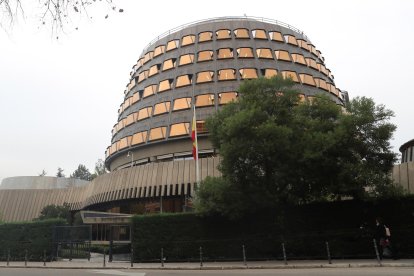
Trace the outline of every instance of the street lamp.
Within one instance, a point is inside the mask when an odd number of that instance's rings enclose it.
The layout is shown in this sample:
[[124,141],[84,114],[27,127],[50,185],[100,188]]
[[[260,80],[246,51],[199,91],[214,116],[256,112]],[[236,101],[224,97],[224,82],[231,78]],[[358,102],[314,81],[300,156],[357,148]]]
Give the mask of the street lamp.
[[133,156],[133,152],[129,151],[128,150],[127,157],[131,156],[131,169],[133,166],[133,160],[134,160]]

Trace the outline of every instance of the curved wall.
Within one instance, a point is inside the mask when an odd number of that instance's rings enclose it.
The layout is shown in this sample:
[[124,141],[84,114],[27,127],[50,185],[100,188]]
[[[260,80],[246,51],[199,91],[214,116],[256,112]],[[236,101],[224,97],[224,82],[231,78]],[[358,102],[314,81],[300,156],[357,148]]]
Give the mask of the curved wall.
[[18,176],[16,177],[11,177],[3,179],[0,186],[0,189],[55,189],[73,187],[77,187],[87,185],[89,181],[78,179],[61,177],[41,176]]

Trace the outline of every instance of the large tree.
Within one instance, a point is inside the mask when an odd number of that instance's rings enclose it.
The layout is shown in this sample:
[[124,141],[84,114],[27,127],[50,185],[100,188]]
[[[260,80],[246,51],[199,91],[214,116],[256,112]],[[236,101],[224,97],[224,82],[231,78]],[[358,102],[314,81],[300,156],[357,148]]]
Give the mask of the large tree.
[[345,113],[326,96],[317,96],[310,101],[302,101],[299,93],[292,88],[293,82],[280,76],[269,79],[260,79],[243,82],[239,90],[240,94],[239,100],[224,107],[207,121],[207,125],[213,145],[218,149],[222,158],[219,168],[223,174],[222,178],[208,178],[200,187],[197,193],[196,206],[200,212],[218,212],[233,216],[247,212],[265,208],[272,208],[279,204],[288,202],[303,203],[318,199],[347,196],[360,197],[367,195],[367,187],[371,187],[370,192],[380,191],[377,186],[390,186],[387,175],[395,159],[395,154],[391,152],[389,141],[395,128],[388,120],[394,114],[383,106],[376,106],[372,99],[358,98],[352,100]]
[[81,164],[79,164],[77,169],[70,175],[70,178],[75,178],[84,180],[89,181],[93,179],[92,175],[88,169],[87,169],[85,165]]

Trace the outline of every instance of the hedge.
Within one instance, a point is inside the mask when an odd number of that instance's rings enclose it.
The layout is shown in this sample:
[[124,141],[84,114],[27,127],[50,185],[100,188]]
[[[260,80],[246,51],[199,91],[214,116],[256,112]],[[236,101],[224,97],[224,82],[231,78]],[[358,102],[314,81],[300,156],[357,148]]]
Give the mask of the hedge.
[[375,218],[380,216],[391,229],[393,247],[395,253],[402,257],[414,257],[414,197],[410,196],[405,198],[370,201],[352,201],[326,202],[297,206],[286,206],[278,210],[266,211],[234,221],[219,216],[201,217],[194,213],[170,214],[143,216],[133,216],[132,223],[134,257],[136,261],[159,261],[162,247],[167,260],[182,260],[195,261],[200,259],[200,246],[205,260],[242,260],[242,248],[244,244],[247,258],[256,260],[271,259],[283,259],[282,243],[284,243],[288,259],[306,259],[327,258],[326,243],[328,241],[332,258],[376,258],[372,239],[375,225]]
[[53,251],[53,226],[59,225],[63,225],[67,222],[62,219],[49,219],[51,220],[46,220],[30,222],[8,223],[0,224],[0,242],[1,246],[0,250],[0,259],[4,261],[7,260],[8,250],[10,250],[10,260],[24,260],[25,256],[25,250],[28,250],[28,259],[32,261],[39,261],[43,259],[44,250],[46,253],[47,258],[50,259]]

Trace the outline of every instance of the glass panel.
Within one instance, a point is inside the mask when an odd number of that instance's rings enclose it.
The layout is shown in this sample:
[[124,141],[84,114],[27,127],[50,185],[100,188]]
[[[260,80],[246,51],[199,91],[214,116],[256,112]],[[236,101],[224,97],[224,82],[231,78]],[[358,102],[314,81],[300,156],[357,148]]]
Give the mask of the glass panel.
[[190,45],[195,43],[195,35],[186,35],[188,36],[184,36],[182,39],[182,41],[181,46],[185,46]]
[[146,63],[153,58],[153,56],[154,52],[152,51],[149,52],[144,55],[143,62],[144,65]]
[[142,82],[144,80],[148,77],[148,70],[144,70],[146,71],[143,71],[139,74],[138,79],[138,83]]
[[160,64],[155,64],[157,65],[154,65],[150,67],[148,76],[152,76],[156,74],[158,74],[160,66]]
[[238,29],[234,30],[235,37],[238,38],[249,38],[249,33],[248,29],[240,28],[242,29]]
[[197,73],[197,78],[196,83],[202,83],[209,82],[213,81],[214,73],[213,71],[204,71],[206,72],[201,72]]
[[318,70],[318,67],[316,61],[311,58],[307,58],[305,59],[306,61],[308,66],[317,70]]
[[227,39],[231,38],[231,35],[230,30],[226,29],[224,29],[216,31],[216,36],[218,40],[223,39]]
[[174,101],[173,110],[180,110],[187,109],[191,107],[191,98],[180,98],[175,100]]
[[244,68],[239,70],[241,77],[241,79],[250,79],[257,78],[257,70],[254,68]]
[[241,58],[252,58],[254,57],[252,48],[238,48],[237,51],[238,57]]
[[283,50],[275,50],[276,59],[279,60],[287,61],[291,61],[291,59],[288,52]]
[[206,51],[202,51],[198,52],[198,62],[212,60],[213,58],[213,51],[208,50]]
[[154,53],[153,57],[156,57],[164,53],[165,51],[165,45],[161,45],[159,46],[154,49]]
[[271,49],[263,48],[258,48],[257,50],[256,48],[256,53],[258,58],[270,59],[274,59],[273,58]]
[[174,49],[178,48],[179,42],[179,40],[172,40],[168,42],[166,48],[166,52],[170,51]]
[[236,74],[235,76],[236,71],[233,69],[221,69],[223,70],[219,70],[218,75],[218,80],[232,80],[236,79]]
[[219,104],[226,104],[234,100],[234,101],[236,100],[238,95],[237,92],[224,92],[219,94]]
[[199,35],[199,42],[204,42],[213,40],[212,39],[212,34],[213,36],[212,32],[201,32]]
[[233,50],[230,48],[223,48],[218,50],[217,51],[217,59],[220,59],[233,58]]
[[299,82],[296,72],[292,71],[282,71],[281,73],[284,78],[290,78],[295,82],[299,83]]
[[282,35],[280,32],[272,31],[274,32],[269,32],[270,38],[271,40],[275,41],[284,42]]
[[176,87],[180,87],[184,86],[191,85],[192,81],[192,75],[188,74],[186,75],[178,76],[177,79],[176,83]]
[[315,86],[315,82],[312,76],[307,74],[299,74],[299,76],[301,80],[302,83],[305,84],[313,86]]
[[164,71],[174,68],[176,63],[176,59],[167,59],[169,60],[165,60],[163,63],[163,67],[162,71]]
[[143,96],[141,97],[145,98],[149,96],[154,94],[156,92],[157,86],[158,85],[150,85],[144,88]]
[[309,47],[308,43],[304,40],[300,39],[297,39],[298,46],[308,51],[309,51]]
[[170,130],[170,135],[168,135],[172,137],[174,136],[189,135],[189,133],[190,123],[179,123],[171,125]]
[[159,128],[154,128],[150,130],[149,139],[149,141],[151,141],[165,138],[166,136],[166,127],[157,127]]
[[147,138],[147,131],[145,131],[136,133],[132,136],[132,140],[131,144],[134,145],[140,144],[146,142]]
[[196,100],[195,103],[196,107],[210,106],[214,105],[214,94],[203,94],[205,95],[200,95],[196,96]]
[[193,63],[194,59],[194,54],[188,54],[180,56],[179,61],[179,65],[184,65]]
[[255,29],[257,30],[252,30],[253,37],[256,39],[267,39],[267,36],[265,30],[259,29]]
[[151,116],[152,111],[152,107],[146,107],[141,109],[140,109],[138,113],[138,117],[137,119],[138,121],[141,120],[145,119]]
[[303,65],[307,65],[307,64],[303,55],[299,54],[292,54],[291,53],[293,62],[298,63]]
[[170,108],[170,102],[169,101],[165,102],[159,103],[154,106],[154,115],[157,115],[169,112]]
[[140,98],[139,97],[139,93],[134,93],[132,97],[132,101],[131,104],[133,104],[137,102],[137,100],[138,102]]
[[290,35],[286,35],[284,36],[286,43],[294,45],[298,45],[297,42],[296,38],[294,36]]
[[277,71],[278,70],[274,69],[266,68],[268,69],[264,69],[264,73],[263,74],[265,78],[270,78],[277,75]]
[[173,81],[172,79],[166,79],[168,80],[164,80],[159,83],[159,87],[158,92],[163,92],[171,89],[171,88]]

